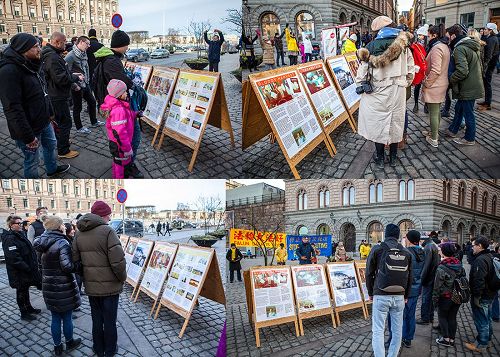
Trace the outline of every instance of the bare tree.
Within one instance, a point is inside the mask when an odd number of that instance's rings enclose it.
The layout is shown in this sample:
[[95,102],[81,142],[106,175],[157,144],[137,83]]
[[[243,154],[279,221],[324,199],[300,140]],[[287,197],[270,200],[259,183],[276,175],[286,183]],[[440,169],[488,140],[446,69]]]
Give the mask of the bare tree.
[[149,36],[149,32],[147,31],[132,31],[127,33],[130,36],[131,42],[136,44],[137,49],[139,45],[139,44],[143,43]]
[[224,215],[224,206],[221,199],[218,195],[209,197],[205,196],[199,196],[195,204],[198,210],[202,211],[204,214],[204,225],[205,235],[209,233],[210,229],[210,224],[213,219],[214,226],[219,212],[219,221],[217,227],[217,229],[220,225]]
[[177,44],[178,40],[178,36],[180,33],[181,32],[177,29],[173,28],[168,28],[166,38],[167,36],[167,44],[172,45]]
[[197,22],[193,20],[191,20],[188,25],[187,30],[189,34],[195,37],[196,43],[198,50],[198,58],[201,58],[201,49],[204,43],[204,35],[205,31],[208,31],[211,27],[210,20],[203,21]]
[[241,34],[243,27],[243,10],[241,9],[227,9],[226,12],[227,12],[226,17],[222,18],[222,22],[232,24],[231,29],[232,30],[239,34]]

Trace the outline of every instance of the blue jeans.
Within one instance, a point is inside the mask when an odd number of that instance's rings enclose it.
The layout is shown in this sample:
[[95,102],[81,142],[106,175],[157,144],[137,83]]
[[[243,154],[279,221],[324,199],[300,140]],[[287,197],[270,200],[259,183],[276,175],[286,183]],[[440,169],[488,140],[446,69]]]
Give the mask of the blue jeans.
[[64,313],[60,313],[51,311],[52,316],[51,331],[53,340],[55,346],[59,346],[62,343],[61,338],[61,321],[63,325],[63,330],[65,338],[66,343],[73,339],[73,327],[72,314],[72,310],[71,310]]
[[35,150],[29,149],[24,142],[17,140],[16,141],[17,146],[23,151],[24,157],[24,178],[39,178],[38,168],[40,157],[40,150],[43,150],[44,161],[47,173],[50,174],[55,172],[57,168],[57,162],[56,160],[57,156],[56,152],[57,142],[53,128],[51,124],[49,124],[36,136],[40,144],[40,146]]
[[498,320],[499,318],[500,320],[500,307],[499,302],[498,291],[497,293],[493,300],[492,309],[492,319]]
[[388,316],[389,316],[393,333],[392,336],[388,352],[387,357],[395,357],[398,355],[401,343],[402,336],[403,314],[405,305],[404,300],[404,296],[400,295],[375,295],[373,299],[372,328],[372,346],[375,357],[385,357],[384,336],[385,325]]
[[137,154],[138,149],[140,145],[141,139],[141,135],[142,137],[140,126],[139,119],[135,119],[134,130],[134,131],[131,144],[133,152],[132,161],[133,163],[135,160],[135,158]]
[[[418,296],[409,298],[404,308],[403,317],[403,323],[402,338],[409,341],[413,340],[415,332],[416,322],[415,316],[416,312],[417,300],[418,302]],[[388,320],[389,338],[389,343],[392,338],[392,328],[390,320]]]
[[421,320],[427,322],[432,322],[434,319],[434,309],[433,305],[432,298],[433,285],[431,283],[430,285],[422,287],[422,293],[421,316]]
[[474,141],[475,139],[476,128],[474,112],[474,106],[475,100],[457,100],[455,107],[455,112],[453,120],[450,125],[448,129],[455,134],[459,132],[460,126],[462,122],[462,118],[465,119],[466,129],[464,138],[468,141]]
[[476,337],[476,346],[479,348],[486,348],[493,335],[492,322],[492,306],[493,300],[480,299],[480,307],[476,306],[473,300],[471,301],[472,313],[475,326],[478,334]]

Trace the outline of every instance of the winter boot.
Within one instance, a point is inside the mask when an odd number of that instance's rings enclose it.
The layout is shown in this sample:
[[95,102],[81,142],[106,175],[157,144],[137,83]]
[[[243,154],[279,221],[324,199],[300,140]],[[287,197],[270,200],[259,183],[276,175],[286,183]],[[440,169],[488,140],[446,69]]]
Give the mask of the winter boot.
[[374,161],[378,168],[383,169],[384,167],[384,163],[385,159],[384,155],[380,156],[378,156],[375,152],[374,157]]
[[54,347],[54,354],[57,356],[61,356],[63,353],[63,345],[62,343],[59,345]]
[[418,102],[415,102],[413,109],[412,108],[413,113],[418,113],[419,109],[419,105]]
[[389,162],[390,166],[394,168],[395,167],[397,166],[397,154],[391,154],[390,157]]
[[81,338],[76,338],[78,339],[73,339],[66,342],[66,351],[68,352],[75,349],[80,345],[82,341]]

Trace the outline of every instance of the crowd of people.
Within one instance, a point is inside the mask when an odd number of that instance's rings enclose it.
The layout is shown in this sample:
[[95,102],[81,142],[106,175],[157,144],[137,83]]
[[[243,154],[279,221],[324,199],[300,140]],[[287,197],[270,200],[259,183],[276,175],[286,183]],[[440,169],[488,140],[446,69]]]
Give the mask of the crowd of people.
[[[134,161],[142,138],[139,119],[146,105],[140,100],[145,97],[144,90],[131,73],[125,71],[122,61],[130,43],[130,38],[125,32],[118,30],[112,34],[110,49],[97,41],[95,29],[90,29],[87,36],[74,37],[71,43],[67,43],[66,36],[60,32],[53,32],[47,44],[41,39],[27,33],[19,33],[11,38],[9,46],[3,51],[0,61],[0,98],[6,118],[10,135],[23,154],[24,178],[39,178],[39,159],[42,152],[47,176],[54,177],[69,170],[70,164],[60,164],[57,159],[72,159],[78,156],[79,152],[71,148],[71,131],[74,123],[77,135],[85,135],[102,126],[106,126],[112,165],[113,178],[144,178]],[[82,105],[83,99],[87,104],[90,126],[84,126],[81,119]],[[97,120],[97,112],[98,108],[105,121]]]
[[[52,317],[50,326],[53,342],[55,355],[60,356],[64,351],[68,352],[79,347],[82,342],[81,338],[75,338],[73,332],[73,312],[79,311],[83,295],[87,295],[90,305],[92,321],[93,351],[98,356],[114,356],[117,352],[117,317],[119,297],[126,279],[126,265],[124,251],[114,230],[108,225],[112,212],[111,208],[104,201],[97,201],[92,205],[91,212],[83,215],[79,214],[72,223],[64,223],[61,217],[49,214],[46,207],[39,207],[36,211],[37,219],[24,230],[22,217],[14,215],[7,217],[7,228],[1,236],[9,284],[15,290],[21,320],[34,321],[43,310],[31,306],[29,288],[34,287],[42,291],[45,304]],[[62,334],[65,339],[65,347],[62,342]]]

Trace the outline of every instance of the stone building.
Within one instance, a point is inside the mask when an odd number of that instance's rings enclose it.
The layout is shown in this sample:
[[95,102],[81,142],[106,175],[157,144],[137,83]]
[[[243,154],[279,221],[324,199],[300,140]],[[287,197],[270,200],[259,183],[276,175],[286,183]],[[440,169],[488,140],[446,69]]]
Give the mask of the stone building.
[[112,216],[120,217],[121,206],[116,200],[116,193],[124,184],[123,180],[99,179],[42,179],[38,180],[26,179],[1,179],[0,198],[0,221],[4,222],[9,215],[16,214],[22,217],[33,217],[37,207],[46,206],[50,213],[57,215],[64,219],[72,219],[79,213],[89,213],[92,205],[97,199],[107,202],[113,210]]
[[286,197],[285,214],[286,232],[290,234],[332,234],[335,241],[341,240],[345,242],[348,251],[354,251],[363,239],[369,240],[372,244],[382,240],[385,226],[390,223],[399,225],[403,236],[410,229],[429,232],[433,230],[440,231],[440,236],[446,236],[462,244],[471,236],[481,234],[498,241],[500,230],[500,212],[497,208],[500,191],[500,180],[429,180],[425,179],[393,180],[386,180],[316,180],[286,181]]
[[419,11],[415,13],[423,14],[423,19],[418,18],[415,20],[431,24],[438,24],[443,23],[448,27],[454,24],[459,23],[464,24],[469,27],[482,28],[489,22],[495,22],[500,28],[500,0],[470,0],[466,1],[456,0],[415,0],[415,6]]
[[68,38],[87,34],[90,28],[96,28],[97,36],[102,43],[108,45],[114,29],[111,24],[111,16],[118,11],[118,0],[1,0],[0,5],[0,43],[6,44],[14,34],[22,32],[31,33],[42,37],[46,40],[55,31],[63,32]]

